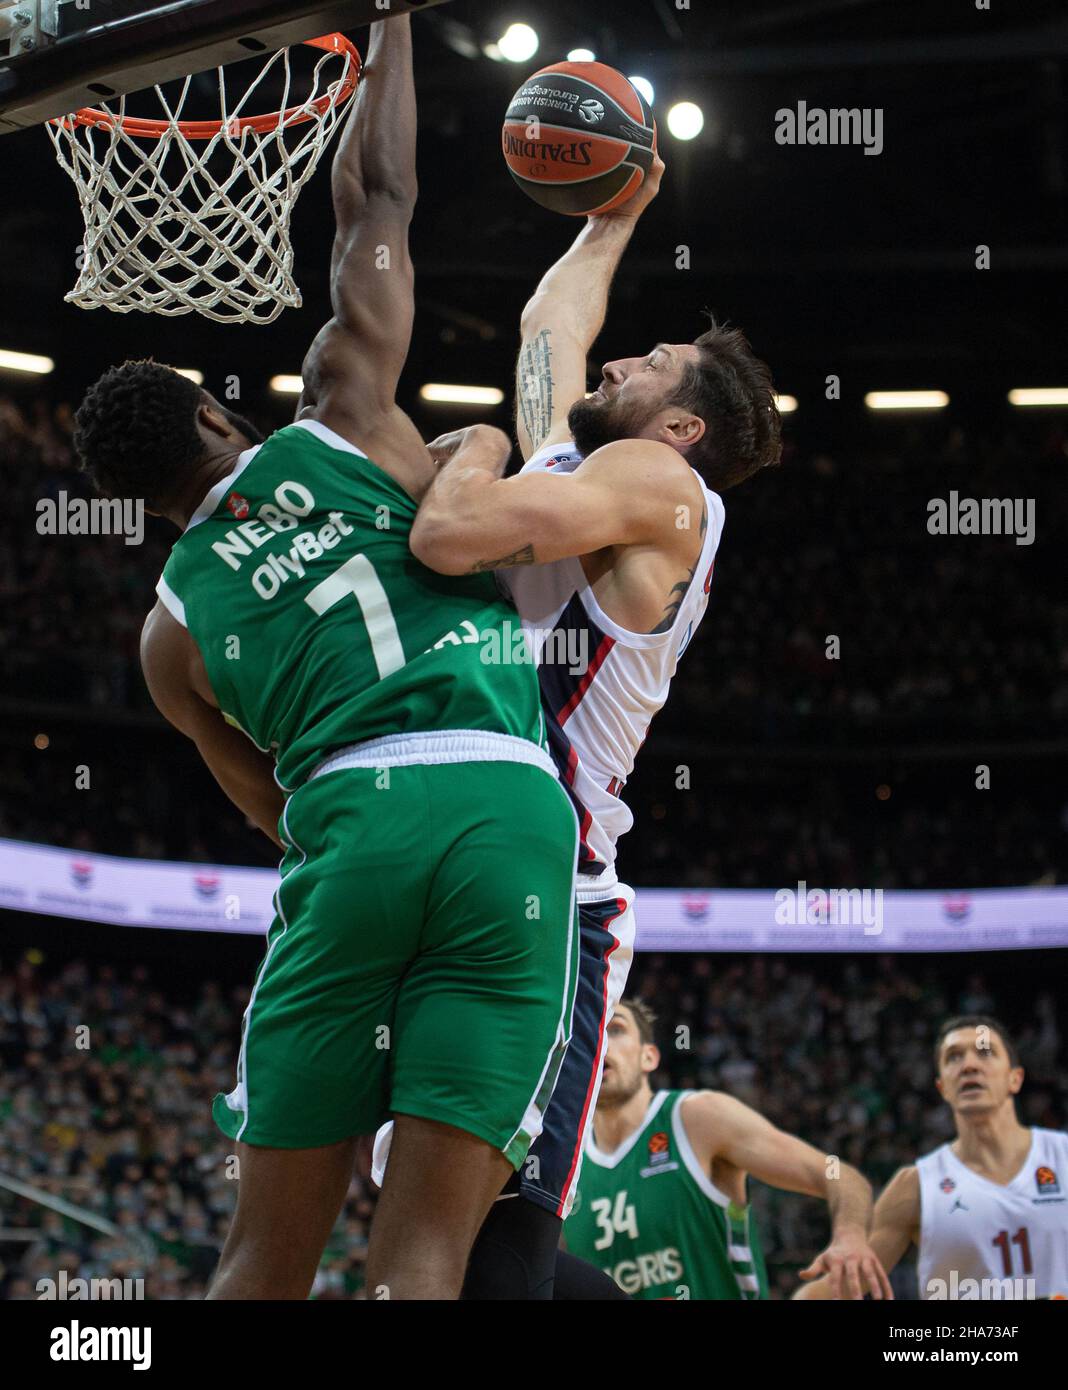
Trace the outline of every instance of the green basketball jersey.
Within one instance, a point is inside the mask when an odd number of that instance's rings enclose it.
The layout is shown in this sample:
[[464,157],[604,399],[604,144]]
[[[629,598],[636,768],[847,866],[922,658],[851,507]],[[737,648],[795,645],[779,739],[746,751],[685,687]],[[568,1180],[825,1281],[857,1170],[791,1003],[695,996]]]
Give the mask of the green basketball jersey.
[[493,576],[441,577],[417,562],[407,544],[418,506],[396,481],[345,440],[317,422],[303,421],[277,431],[263,445],[240,456],[236,470],[211,490],[172,550],[157,591],[170,613],[186,625],[202,655],[213,692],[226,718],[277,759],[278,781],[292,791],[331,751],[384,735],[466,730],[512,735],[545,747],[537,681],[513,608],[499,595]]
[[766,1271],[749,1206],[739,1207],[718,1190],[699,1164],[682,1124],[681,1103],[692,1091],[659,1091],[653,1098],[642,1124],[613,1154],[599,1152],[592,1138],[587,1142],[575,1207],[564,1228],[567,1250],[605,1270],[628,1295],[640,1300],[669,1299],[728,1300],[768,1298]]

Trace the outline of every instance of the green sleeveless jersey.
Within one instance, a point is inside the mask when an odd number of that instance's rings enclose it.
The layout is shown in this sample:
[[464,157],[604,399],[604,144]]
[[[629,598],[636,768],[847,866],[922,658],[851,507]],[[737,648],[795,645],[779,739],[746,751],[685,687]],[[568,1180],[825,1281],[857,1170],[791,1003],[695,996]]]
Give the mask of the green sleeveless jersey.
[[577,1199],[564,1228],[568,1251],[602,1268],[628,1295],[641,1300],[669,1299],[730,1300],[768,1298],[766,1271],[749,1206],[739,1207],[718,1191],[699,1164],[682,1124],[681,1103],[692,1091],[659,1091],[653,1098],[642,1124],[613,1154],[599,1152],[591,1136],[585,1149]]
[[236,470],[212,489],[174,546],[157,589],[163,604],[189,630],[201,653],[213,692],[226,718],[277,759],[277,779],[285,790],[294,790],[325,757],[346,746],[385,735],[456,730],[486,731],[515,736],[545,747],[537,681],[514,609],[500,596],[492,574],[440,577],[416,561],[407,543],[418,506],[396,481],[345,440],[317,422],[303,421],[275,432],[263,445],[240,456]]

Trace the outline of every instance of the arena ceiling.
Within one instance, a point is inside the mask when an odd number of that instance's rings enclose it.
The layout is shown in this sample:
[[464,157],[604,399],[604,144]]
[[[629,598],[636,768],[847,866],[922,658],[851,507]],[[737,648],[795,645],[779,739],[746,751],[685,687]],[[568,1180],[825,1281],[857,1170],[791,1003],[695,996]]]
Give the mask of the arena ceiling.
[[[692,336],[705,305],[741,324],[775,365],[782,390],[814,391],[829,371],[850,374],[864,386],[941,385],[997,394],[1003,385],[1063,383],[1068,139],[1065,89],[1068,19],[1059,0],[991,0],[987,11],[970,0],[731,0],[688,0],[587,0],[580,6],[513,0],[457,0],[417,19],[421,201],[413,236],[420,310],[409,378],[506,384],[519,309],[543,268],[564,248],[576,225],[529,204],[508,178],[497,147],[498,121],[522,76],[578,45],[654,84],[660,117],[674,100],[697,101],[707,116],[701,137],[687,145],[661,133],[669,174],[620,277],[602,348],[607,354],[644,351],[659,339]],[[61,303],[74,278],[80,226],[73,193],[42,131],[31,131],[0,140],[0,171],[13,191],[0,208],[0,344],[57,357],[56,389],[74,391],[111,359],[146,354],[212,371],[246,371],[254,387],[272,371],[293,371],[327,310],[326,275],[331,227],[328,180],[323,172],[304,193],[293,226],[305,305],[268,328],[224,328],[201,322],[82,312]],[[870,158],[858,147],[788,147],[775,142],[776,111],[813,105],[883,110],[884,151]],[[522,65],[491,61],[480,49],[514,20],[533,24],[542,39],[537,57]],[[676,269],[677,246],[691,247],[691,270]],[[979,245],[990,246],[990,271],[974,267]]]

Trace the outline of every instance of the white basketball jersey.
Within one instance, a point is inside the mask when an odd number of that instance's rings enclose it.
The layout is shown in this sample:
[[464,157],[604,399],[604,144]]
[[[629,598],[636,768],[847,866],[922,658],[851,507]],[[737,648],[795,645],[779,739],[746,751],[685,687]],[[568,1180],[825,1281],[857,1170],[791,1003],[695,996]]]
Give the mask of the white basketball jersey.
[[[660,633],[633,633],[619,626],[602,611],[586,579],[578,556],[546,564],[498,571],[498,578],[513,598],[539,666],[542,700],[552,756],[575,804],[580,823],[579,885],[584,890],[603,889],[609,894],[615,883],[616,842],[633,824],[633,816],[620,797],[652,719],[665,702],[677,664],[706,610],[716,553],[723,529],[724,511],[722,500],[699,479],[707,508],[707,530],[692,581],[670,629]],[[567,477],[583,460],[572,443],[545,447],[533,455],[523,471],[551,471],[560,475],[560,487],[569,486]]]
[[1003,1187],[968,1169],[946,1144],[916,1161],[920,1182],[921,1227],[918,1269],[920,1296],[926,1299],[966,1299],[1068,1297],[1068,1134],[1035,1127],[1028,1157],[1014,1179]]

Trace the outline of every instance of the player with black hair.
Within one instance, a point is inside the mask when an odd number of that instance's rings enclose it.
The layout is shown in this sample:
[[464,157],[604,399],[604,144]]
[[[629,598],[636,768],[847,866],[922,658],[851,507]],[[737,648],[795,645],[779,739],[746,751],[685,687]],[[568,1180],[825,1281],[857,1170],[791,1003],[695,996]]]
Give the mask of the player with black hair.
[[[215,1099],[214,1116],[241,1160],[238,1202],[210,1298],[305,1298],[351,1180],[357,1139],[394,1115],[397,1137],[391,1173],[374,1217],[366,1266],[372,1298],[457,1298],[470,1247],[486,1211],[536,1134],[568,1037],[573,989],[576,821],[546,748],[532,667],[483,661],[484,642],[502,638],[514,613],[486,574],[443,580],[409,552],[409,532],[435,467],[418,433],[394,399],[412,334],[414,301],[408,230],[415,203],[416,113],[408,15],[374,24],[363,78],[333,164],[332,316],[307,353],[296,422],[262,440],[251,426],[168,367],[142,360],[109,370],[88,393],[77,417],[77,441],[86,469],[104,492],[141,500],[180,528],[141,638],[144,676],[159,710],[193,741],[228,796],[285,851],[267,950],[246,1012],[234,1090]],[[511,448],[501,431],[482,431],[479,455],[496,467]]]
[[263,444],[263,436],[248,420],[225,407],[201,387],[168,366],[144,359],[109,369],[87,392],[75,416],[74,446],[84,469],[101,495],[141,499],[155,515],[189,510],[185,492],[198,502],[216,476],[219,455],[231,459],[235,446]]

